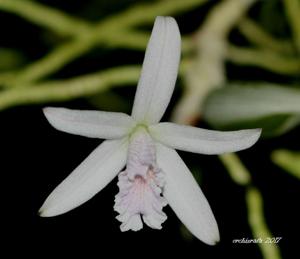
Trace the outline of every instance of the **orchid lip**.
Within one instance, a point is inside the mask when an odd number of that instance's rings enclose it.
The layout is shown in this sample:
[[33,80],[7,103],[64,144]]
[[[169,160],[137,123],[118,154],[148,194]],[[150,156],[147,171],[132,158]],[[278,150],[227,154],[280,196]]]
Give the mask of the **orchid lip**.
[[116,196],[114,209],[119,213],[118,220],[122,222],[121,231],[131,230],[136,231],[143,228],[142,218],[145,224],[154,229],[161,229],[161,224],[168,218],[162,210],[162,208],[168,204],[162,196],[163,187],[165,182],[163,171],[157,166],[156,157],[155,143],[148,133],[142,128],[138,128],[134,133],[130,140],[128,152],[126,169],[119,174],[118,181],[119,192]]

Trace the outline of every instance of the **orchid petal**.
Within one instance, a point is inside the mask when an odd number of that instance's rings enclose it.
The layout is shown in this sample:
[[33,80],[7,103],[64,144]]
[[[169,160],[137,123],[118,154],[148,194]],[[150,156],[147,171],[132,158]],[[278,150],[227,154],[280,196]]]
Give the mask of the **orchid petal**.
[[180,58],[181,40],[178,26],[175,20],[171,17],[157,17],[153,29],[146,51],[143,66],[136,93],[132,113],[132,117],[138,121],[142,121],[149,124],[156,123],[160,121],[169,103],[175,86]]
[[228,152],[234,152],[248,148],[254,144],[258,139],[261,133],[261,129],[252,129],[233,131],[222,132],[222,131],[207,130],[199,128],[171,123],[159,123],[159,124],[151,126],[149,128],[151,136],[160,142],[175,149],[202,154],[220,154]]
[[99,146],[74,170],[47,198],[40,210],[40,216],[47,217],[59,215],[64,213],[77,207],[91,198],[108,184],[121,170],[124,166],[126,162],[128,141],[123,139],[121,140],[109,140],[105,141]]
[[196,181],[187,167],[175,150],[169,148],[158,143],[156,144],[157,151],[157,159],[158,165],[165,174],[166,183],[164,189],[163,195],[167,200],[174,212],[191,233],[204,242],[210,245],[216,244],[219,240],[219,232],[217,224],[211,209],[205,197]]
[[43,109],[45,115],[51,125],[58,130],[73,134],[94,138],[98,138],[111,139],[120,138],[128,134],[135,125],[134,120],[128,115],[123,113],[109,112],[98,111],[80,110],[73,110],[65,108],[60,108],[48,107]]

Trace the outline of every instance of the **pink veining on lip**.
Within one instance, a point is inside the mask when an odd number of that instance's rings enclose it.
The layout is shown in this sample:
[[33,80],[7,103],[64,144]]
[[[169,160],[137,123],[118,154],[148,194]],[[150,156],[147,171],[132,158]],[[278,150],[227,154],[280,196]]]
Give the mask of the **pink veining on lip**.
[[132,138],[129,147],[126,170],[120,173],[118,177],[118,182],[119,192],[115,198],[115,204],[114,208],[120,215],[116,217],[121,223],[121,231],[133,230],[137,231],[143,228],[142,220],[150,227],[156,229],[161,229],[161,225],[167,218],[166,214],[161,209],[168,204],[166,201],[161,195],[164,184],[164,174],[158,167],[156,163],[155,148],[153,141],[149,135],[144,130],[135,134]]

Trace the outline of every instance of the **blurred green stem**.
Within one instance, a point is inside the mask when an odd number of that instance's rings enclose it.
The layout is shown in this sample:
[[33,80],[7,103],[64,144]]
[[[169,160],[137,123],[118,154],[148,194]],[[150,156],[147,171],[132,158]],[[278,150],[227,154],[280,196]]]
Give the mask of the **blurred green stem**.
[[241,21],[238,25],[238,28],[240,31],[251,43],[256,45],[265,49],[273,50],[275,52],[280,52],[290,54],[294,52],[294,49],[291,43],[291,42],[284,40],[273,38],[273,36],[268,33],[262,28],[254,21],[250,19],[245,17]]
[[196,51],[187,64],[188,67],[183,79],[185,88],[182,97],[175,108],[171,119],[180,123],[185,122],[191,123],[199,118],[202,103],[207,94],[213,89],[218,87],[225,82],[224,69],[224,61],[226,52],[227,36],[229,32],[241,17],[256,0],[237,1],[235,0],[228,0],[224,1],[220,1],[210,12],[200,29],[191,37],[190,42],[185,46],[191,46]]
[[[19,87],[15,88],[11,88],[1,91],[0,96],[0,110],[3,110],[13,106],[39,103],[64,101],[91,95],[110,89],[116,86],[120,86],[130,84],[136,84],[140,74],[141,66],[125,66],[123,67],[116,67],[95,73],[64,80],[55,80],[38,83],[29,83],[22,85],[20,81]],[[186,68],[184,60],[183,61],[179,73],[185,73]]]
[[90,27],[88,23],[72,17],[60,11],[55,9],[48,6],[45,6],[36,2],[25,0],[0,0],[0,10],[3,10],[7,12],[13,13],[26,19],[33,23],[51,30],[59,34],[67,36],[76,36],[90,29]]
[[28,0],[0,0],[0,10],[2,10],[16,14],[37,25],[44,27],[62,35],[69,36],[77,36],[88,31],[96,26],[101,27],[104,25],[104,27],[115,28],[123,28],[143,24],[141,23],[151,22],[158,14],[163,15],[167,14],[183,12],[208,1],[209,0],[187,0],[183,1],[179,0],[171,0],[159,1],[155,3],[147,4],[143,3],[130,8],[118,14],[110,16],[110,17],[94,25],[94,24],[83,21],[78,18],[73,17],[53,8]]
[[226,168],[231,178],[236,184],[244,186],[245,185],[249,184],[251,180],[251,176],[250,174],[243,164],[239,159],[237,155],[233,153],[228,153],[219,156],[220,159]]
[[291,57],[284,56],[272,51],[265,49],[255,49],[238,47],[233,45],[229,45],[227,49],[227,59],[230,61],[235,63],[239,65],[248,65],[257,66],[273,72],[280,73],[278,74],[297,76],[300,74],[300,59]]
[[219,156],[221,160],[227,169],[232,179],[236,184],[241,185],[246,187],[246,201],[248,212],[248,220],[254,239],[262,239],[262,243],[258,243],[264,259],[280,259],[281,257],[279,248],[277,244],[273,243],[264,243],[268,238],[272,239],[274,237],[270,231],[265,220],[265,216],[263,210],[263,198],[258,190],[251,185],[251,175],[250,173],[240,160],[236,154],[224,154]]
[[226,168],[232,180],[237,184],[245,187],[246,193],[246,201],[248,212],[248,221],[254,238],[257,239],[261,238],[263,242],[258,244],[264,259],[281,259],[280,250],[277,244],[271,243],[264,243],[268,238],[272,238],[274,237],[270,231],[265,220],[265,216],[263,210],[263,199],[259,191],[251,185],[251,175],[247,168],[243,164],[237,155],[233,153],[229,153],[218,156]]
[[[31,64],[24,68],[23,71],[0,74],[0,84],[8,88],[15,87],[24,87],[28,85],[32,82],[37,81],[51,73],[56,71],[74,59],[82,55],[95,45],[100,43],[93,38],[91,40],[86,34],[85,37],[80,38],[60,46],[46,56]],[[117,34],[113,33],[103,38],[103,44],[110,47],[120,47],[144,50],[150,34],[138,32],[131,32],[124,32]],[[183,40],[183,51],[188,52],[191,48],[188,41],[185,37]]]
[[11,76],[11,80],[7,81],[5,87],[20,87],[28,85],[32,82],[37,81],[42,78],[60,69],[65,65],[76,58],[80,56],[86,52],[94,45],[94,41],[87,39],[78,39],[69,43],[66,43],[58,47],[53,51],[51,53],[27,66],[21,70],[14,73],[14,76]]
[[114,34],[109,37],[107,37],[106,42],[105,41],[106,46],[114,48],[123,48],[137,50],[145,50],[150,35],[149,33],[141,32],[136,32],[132,30],[128,31],[128,30],[115,34]]
[[[55,48],[54,50],[39,60],[29,65],[17,73],[13,73],[8,77],[6,76],[2,82],[0,74],[0,83],[2,86],[11,87],[22,85],[28,85],[32,82],[37,81],[55,72],[64,66],[93,48],[95,45],[104,44],[116,39],[118,35],[124,31],[128,30],[128,27],[142,24],[146,22],[152,22],[158,14],[165,15],[167,14],[181,12],[206,2],[207,0],[166,0],[151,4],[141,4],[128,9],[121,13],[113,15],[91,27],[84,25],[78,25],[79,27],[84,29],[80,30],[80,34],[76,33],[76,38]],[[58,29],[58,24],[50,19],[41,19],[42,15],[37,13],[45,8],[32,2],[28,2],[30,9],[25,12],[22,7],[25,1],[17,0],[0,0],[0,9],[1,6],[19,13],[21,12],[28,19],[32,19],[35,23],[42,22],[42,25],[51,28],[60,33],[66,31],[71,26],[75,26],[68,32],[76,31],[76,27],[79,21],[63,15],[51,9],[49,12],[51,17],[56,18],[63,23],[62,29]],[[127,39],[123,37],[125,43],[130,44]],[[144,37],[143,42],[138,44],[144,44]],[[121,38],[119,36],[119,44]],[[33,14],[29,15],[31,11]]]
[[69,100],[80,97],[92,95],[116,86],[125,86],[129,84],[134,84],[137,82],[140,72],[140,66],[128,66],[126,67],[117,67],[96,73],[66,80],[46,82],[38,84],[28,85],[25,87],[15,88],[2,91],[0,95],[0,110],[6,109],[6,108],[18,105],[62,101]]
[[300,54],[300,9],[300,1],[298,0],[283,0],[285,7],[286,14],[288,19],[289,20],[293,35],[296,47],[298,51],[298,54]]
[[268,259],[280,259],[281,257],[279,248],[276,243],[265,243],[268,239],[268,238],[272,239],[273,238],[272,234],[269,230],[267,224],[264,219],[263,204],[263,199],[260,193],[256,188],[252,187],[248,187],[246,190],[246,200],[248,211],[248,219],[254,238],[258,239],[261,238],[263,242],[258,244],[262,253],[263,258]]
[[287,150],[277,150],[273,152],[271,156],[273,162],[284,169],[285,170],[295,177],[299,179],[300,179],[300,152],[295,152]]
[[152,23],[157,15],[168,15],[180,13],[184,12],[208,2],[208,0],[165,0],[163,1],[159,1],[148,3],[142,3],[132,7],[120,13],[113,15],[106,19],[98,23],[98,30],[103,26],[109,30],[113,29],[117,29],[121,32],[122,30],[130,28],[135,26],[139,26],[146,23]]
[[[151,34],[143,32],[139,32],[132,30],[128,30],[130,31],[124,31],[110,36],[106,38],[105,44],[109,47],[119,47],[123,48],[136,50],[140,50],[144,51],[148,42],[150,35]],[[182,56],[184,56],[193,51],[193,46],[191,39],[189,39],[193,36],[182,36]]]

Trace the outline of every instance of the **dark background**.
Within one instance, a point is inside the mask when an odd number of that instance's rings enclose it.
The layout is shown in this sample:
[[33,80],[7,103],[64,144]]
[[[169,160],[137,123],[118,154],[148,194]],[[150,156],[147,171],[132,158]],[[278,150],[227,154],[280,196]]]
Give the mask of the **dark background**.
[[[219,226],[222,241],[212,248],[196,239],[186,239],[182,234],[180,222],[169,206],[164,209],[169,218],[163,225],[163,229],[159,231],[144,227],[143,231],[120,233],[119,223],[114,217],[118,214],[113,211],[114,197],[118,191],[116,179],[92,199],[73,211],[53,218],[40,218],[37,213],[39,208],[50,193],[101,141],[63,133],[56,130],[49,125],[42,113],[43,105],[11,108],[0,113],[1,131],[1,166],[3,199],[1,212],[4,217],[2,232],[3,238],[2,247],[10,249],[10,254],[19,253],[42,257],[52,254],[58,257],[63,253],[70,257],[84,253],[84,258],[108,256],[143,257],[149,255],[160,256],[172,253],[184,253],[184,257],[197,256],[204,258],[262,258],[258,246],[254,244],[232,244],[233,239],[244,238],[253,238],[248,224],[244,188],[234,184],[216,156],[197,155],[180,152],[184,160],[191,169],[201,175],[201,187],[213,210]],[[254,184],[263,194],[266,220],[274,237],[283,237],[279,244],[283,258],[296,258],[298,253],[299,234],[299,182],[270,162],[270,154],[273,149],[282,148],[299,149],[299,127],[285,135],[273,139],[261,140],[251,149],[238,153],[252,175]],[[56,41],[55,35],[46,35],[44,30],[14,15],[0,12],[0,24],[6,24],[1,29],[1,47],[17,48],[24,57],[25,62],[37,59],[49,51],[52,40]],[[108,50],[100,48],[75,61],[53,76],[53,78],[66,78],[112,66],[131,63],[142,64],[143,53],[138,51]],[[135,1],[63,1],[45,0],[40,2],[88,20],[97,20],[132,5]],[[275,82],[286,79],[258,69],[242,68],[227,65],[228,78],[250,80],[263,78]],[[216,0],[211,3],[176,18],[183,33],[191,32],[199,26],[210,8]],[[95,109],[88,98],[69,102],[46,104],[79,109]],[[128,100],[128,113],[133,99],[135,88],[129,87],[115,92]],[[231,36],[233,41],[244,42],[234,30]],[[250,15],[259,17],[258,8],[253,8]],[[199,126],[208,127],[203,122]],[[181,94],[178,89],[176,95]]]

